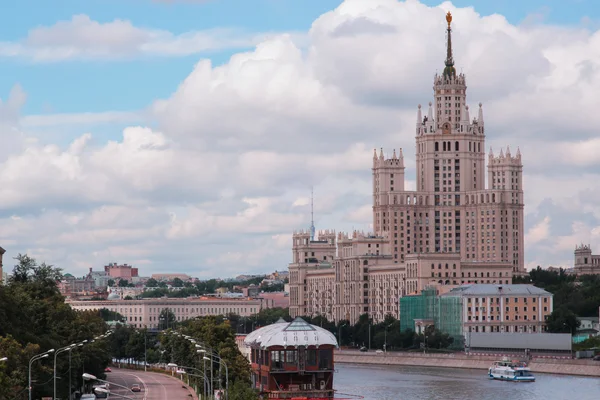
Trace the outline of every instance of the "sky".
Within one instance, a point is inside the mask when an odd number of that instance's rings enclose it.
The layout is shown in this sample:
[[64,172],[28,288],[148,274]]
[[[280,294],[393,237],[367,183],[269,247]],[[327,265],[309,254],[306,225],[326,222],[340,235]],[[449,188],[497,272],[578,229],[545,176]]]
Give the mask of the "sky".
[[433,75],[442,69],[445,56],[445,12],[452,11],[455,66],[467,76],[469,105],[484,104],[488,148],[521,148],[524,166],[526,267],[571,266],[575,245],[584,242],[600,253],[600,115],[597,111],[597,94],[600,89],[600,6],[591,0],[517,0],[436,2],[428,0],[85,0],[58,1],[7,0],[0,16],[0,246],[6,249],[4,269],[11,271],[16,254],[27,254],[78,276],[113,261],[138,266],[142,275],[172,271],[207,278],[285,270],[291,259],[291,232],[310,227],[310,193],[313,186],[316,229],[371,230],[371,160],[373,149],[383,147],[386,154],[403,147],[408,188],[414,187],[414,126],[418,104],[426,105],[432,98]]

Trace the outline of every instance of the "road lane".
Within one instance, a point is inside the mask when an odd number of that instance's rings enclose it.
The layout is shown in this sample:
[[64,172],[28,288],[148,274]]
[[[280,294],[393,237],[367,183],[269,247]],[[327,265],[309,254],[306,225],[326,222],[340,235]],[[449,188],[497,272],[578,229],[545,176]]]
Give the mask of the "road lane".
[[[111,373],[107,373],[107,381],[131,388],[132,384],[139,384],[143,390],[134,396],[132,392],[118,387],[114,385],[110,387],[111,392],[117,394],[131,397],[136,400],[178,400],[191,399],[190,392],[184,387],[180,381],[164,374],[132,370],[113,368]],[[119,396],[112,396],[113,399],[119,399]]]

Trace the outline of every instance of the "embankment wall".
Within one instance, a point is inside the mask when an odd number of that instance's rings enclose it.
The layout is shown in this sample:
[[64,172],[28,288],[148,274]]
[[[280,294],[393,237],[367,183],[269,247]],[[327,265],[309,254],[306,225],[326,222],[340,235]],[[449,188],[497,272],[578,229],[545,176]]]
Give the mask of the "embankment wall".
[[[335,362],[340,363],[386,365],[401,365],[410,366],[476,369],[487,370],[491,365],[493,361],[497,361],[499,357],[483,355],[468,355],[460,353],[450,354],[432,354],[397,352],[392,352],[376,354],[353,351],[336,351],[335,356]],[[600,377],[600,362],[591,360],[563,359],[559,360],[549,359],[534,359],[529,364],[532,372],[596,377]]]

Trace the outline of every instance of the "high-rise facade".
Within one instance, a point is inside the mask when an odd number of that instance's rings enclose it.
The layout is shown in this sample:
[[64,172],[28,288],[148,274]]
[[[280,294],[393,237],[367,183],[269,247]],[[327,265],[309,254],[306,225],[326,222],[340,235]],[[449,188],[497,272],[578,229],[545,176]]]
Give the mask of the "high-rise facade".
[[[447,49],[444,72],[435,75],[433,87],[434,96],[425,116],[419,104],[415,129],[416,151],[416,191],[405,190],[405,169],[403,149],[395,150],[386,158],[382,149],[373,155],[373,233],[333,234],[337,241],[332,241],[330,232],[325,244],[314,240],[308,232],[294,233],[294,259],[290,266],[290,311],[293,316],[322,314],[336,320],[355,320],[362,314],[367,313],[376,320],[381,320],[387,313],[397,316],[399,295],[419,293],[425,286],[456,285],[467,283],[509,283],[513,275],[524,273],[522,162],[519,149],[513,157],[509,148],[500,150],[499,155],[485,153],[485,126],[482,103],[479,103],[475,118],[471,119],[467,98],[466,76],[456,72],[453,58],[451,16],[447,13]],[[486,189],[485,161],[487,157],[488,164]],[[324,254],[326,263],[323,258],[309,255]]]

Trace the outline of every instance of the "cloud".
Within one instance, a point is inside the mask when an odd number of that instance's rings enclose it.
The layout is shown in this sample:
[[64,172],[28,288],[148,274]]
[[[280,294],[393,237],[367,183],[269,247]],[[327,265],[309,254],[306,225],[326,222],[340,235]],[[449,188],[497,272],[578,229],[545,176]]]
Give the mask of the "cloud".
[[238,49],[252,47],[269,37],[271,33],[252,33],[231,29],[221,28],[175,34],[165,30],[137,27],[127,20],[116,19],[110,22],[103,23],[93,20],[85,14],[79,14],[66,21],[60,21],[53,25],[33,28],[23,40],[12,42],[0,42],[0,57],[19,57],[38,62],[55,62],[76,59],[92,60],[99,59],[129,59],[142,56],[183,56],[225,49]]
[[[540,23],[512,25],[501,15],[480,16],[474,8],[456,8],[449,2],[430,8],[414,0],[399,2],[392,0],[349,0],[315,20],[302,46],[289,33],[258,39],[255,49],[236,53],[224,64],[215,66],[209,59],[198,60],[190,73],[168,98],[150,100],[143,112],[18,117],[24,94],[15,89],[4,125],[19,128],[20,143],[0,161],[0,243],[12,254],[28,251],[52,263],[81,272],[111,260],[143,265],[144,274],[170,269],[205,277],[283,269],[290,260],[291,231],[310,226],[310,189],[314,188],[314,218],[317,229],[370,229],[372,212],[372,149],[383,147],[387,155],[403,147],[406,168],[405,188],[414,189],[414,133],[417,105],[430,102],[433,73],[444,66],[445,11],[454,13],[453,42],[457,67],[467,75],[469,105],[483,102],[488,146],[522,150],[524,164],[526,265],[570,265],[574,244],[583,241],[600,249],[599,165],[597,133],[600,120],[594,101],[600,86],[599,32]],[[102,55],[159,54],[160,43],[185,39],[116,20],[109,28],[122,31],[123,42],[115,44],[112,36],[78,35],[71,58]],[[55,128],[65,122],[92,120],[134,122],[108,142],[92,131],[85,131],[69,143],[47,143],[27,138],[28,129]],[[21,45],[32,38],[39,49],[65,46],[71,28],[100,32],[108,26],[80,17],[42,35],[30,35]],[[223,42],[232,37],[227,33],[214,39]]]

